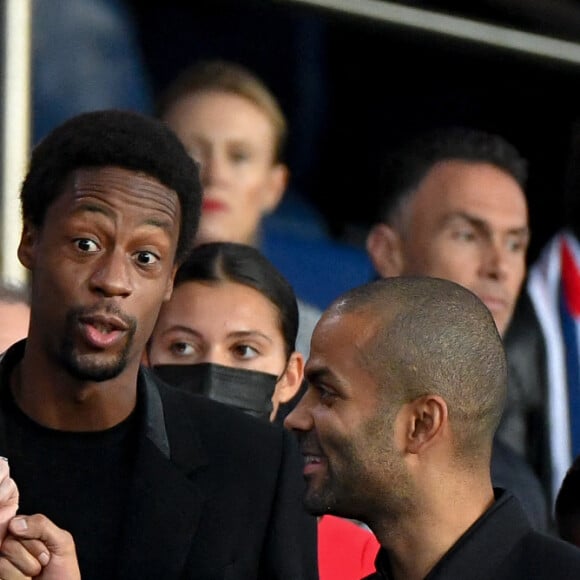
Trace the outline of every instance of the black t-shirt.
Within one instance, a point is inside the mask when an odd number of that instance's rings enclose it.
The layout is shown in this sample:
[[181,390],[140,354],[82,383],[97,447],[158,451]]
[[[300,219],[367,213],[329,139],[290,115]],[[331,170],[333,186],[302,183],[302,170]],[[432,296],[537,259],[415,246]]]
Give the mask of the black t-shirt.
[[83,580],[116,578],[119,554],[118,550],[124,530],[123,525],[134,466],[137,432],[135,412],[115,427],[99,432],[64,432],[43,427],[28,418],[15,403],[8,388],[2,398],[6,421],[6,433],[10,449],[14,452],[9,457],[11,473],[20,490],[20,514],[42,513],[60,527],[69,531],[74,537]]

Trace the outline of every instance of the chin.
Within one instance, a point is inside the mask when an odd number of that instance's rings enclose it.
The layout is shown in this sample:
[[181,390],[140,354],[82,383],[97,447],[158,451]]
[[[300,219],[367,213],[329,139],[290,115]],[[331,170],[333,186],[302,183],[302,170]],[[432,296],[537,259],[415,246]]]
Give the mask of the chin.
[[122,353],[114,357],[109,357],[104,361],[105,357],[98,355],[82,355],[74,356],[74,353],[64,353],[60,360],[71,376],[83,382],[103,382],[111,380],[117,377],[123,373],[127,366],[128,361],[126,356]]
[[307,489],[303,502],[305,509],[311,514],[315,516],[320,516],[334,513],[336,503],[336,499],[333,493],[328,490],[313,490]]

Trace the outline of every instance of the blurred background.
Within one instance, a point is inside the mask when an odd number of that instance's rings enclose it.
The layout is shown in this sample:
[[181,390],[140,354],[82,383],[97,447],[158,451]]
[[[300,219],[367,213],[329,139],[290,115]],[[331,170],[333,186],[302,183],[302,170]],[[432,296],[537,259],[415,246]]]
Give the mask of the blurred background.
[[[344,288],[372,275],[364,254],[364,236],[376,213],[375,197],[380,160],[400,141],[428,128],[449,124],[463,124],[502,134],[530,161],[528,191],[533,236],[529,256],[531,262],[548,239],[562,224],[562,193],[572,128],[580,116],[580,4],[571,0],[481,0],[468,3],[450,0],[383,2],[379,0],[293,1],[212,0],[148,2],[136,0],[32,0],[32,144],[66,118],[81,111],[115,106],[153,114],[156,97],[181,70],[200,58],[221,57],[242,63],[260,75],[278,97],[289,120],[290,134],[286,158],[293,174],[283,205],[268,219],[266,249],[303,295],[322,307]],[[333,287],[317,294],[317,277],[334,276]],[[302,260],[296,272],[296,255]]]

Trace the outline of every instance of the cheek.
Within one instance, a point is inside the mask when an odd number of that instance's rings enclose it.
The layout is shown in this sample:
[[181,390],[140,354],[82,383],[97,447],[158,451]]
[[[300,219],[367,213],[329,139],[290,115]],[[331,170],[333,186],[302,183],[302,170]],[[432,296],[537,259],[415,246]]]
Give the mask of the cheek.
[[251,202],[253,208],[260,205],[268,190],[268,180],[265,171],[261,168],[259,169],[253,169],[242,172],[241,171],[237,186],[238,196],[240,201]]
[[352,440],[352,432],[341,418],[329,408],[319,405],[312,413],[314,421],[316,433],[320,444],[325,454],[334,459],[343,457],[351,454]]
[[474,276],[478,270],[481,260],[480,252],[475,244],[465,244],[457,243],[452,240],[443,239],[439,240],[436,239],[425,247],[424,253],[425,259],[429,274],[444,278],[448,278],[455,281],[468,280]]
[[513,290],[513,294],[517,295],[520,291],[526,274],[525,258],[518,257],[513,259],[510,265],[505,269],[508,273],[510,286]]
[[79,295],[83,286],[83,272],[75,268],[64,259],[59,265],[55,263],[47,262],[35,267],[32,277],[32,291],[40,303],[45,302],[50,302],[64,305],[69,302],[68,297],[80,299]]
[[409,254],[407,273],[419,275],[426,275],[460,281],[470,278],[472,272],[476,271],[477,261],[471,252],[458,251],[457,248],[452,248],[448,247],[444,244],[432,244],[422,247],[416,247],[416,251]]

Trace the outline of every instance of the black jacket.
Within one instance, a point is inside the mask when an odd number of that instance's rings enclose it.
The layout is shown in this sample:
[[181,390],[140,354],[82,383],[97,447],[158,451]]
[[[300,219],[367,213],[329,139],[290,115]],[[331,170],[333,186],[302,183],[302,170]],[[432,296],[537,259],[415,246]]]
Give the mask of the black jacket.
[[547,500],[551,500],[552,493],[551,475],[552,471],[549,447],[549,422],[547,408],[547,383],[546,355],[543,334],[534,309],[527,291],[522,291],[514,315],[504,338],[504,342],[508,363],[508,394],[505,410],[496,437],[521,454],[532,467],[542,483]]
[[[573,546],[553,537],[533,531],[516,498],[507,491],[497,490],[496,500],[489,510],[467,530],[426,576],[424,580],[578,580],[580,576],[580,550]],[[377,572],[367,577],[367,580],[390,580],[388,553],[382,548],[377,557]]]
[[[302,461],[291,434],[282,429],[210,400],[177,390],[165,385],[144,367],[139,373],[138,386],[139,432],[133,481],[125,516],[127,533],[119,551],[119,579],[247,580],[252,579],[314,580],[318,578],[317,567],[316,520],[302,508],[303,484],[301,473]],[[12,367],[21,356],[23,342],[8,350],[0,366],[0,389],[8,388],[7,378]],[[0,454],[10,457],[4,430],[4,416],[0,411]]]

